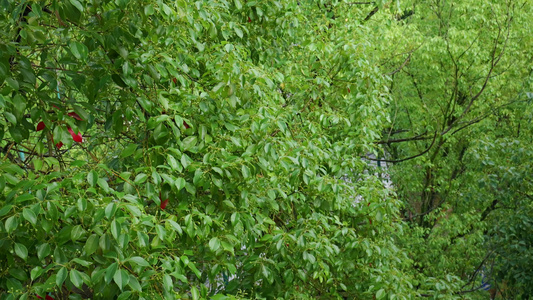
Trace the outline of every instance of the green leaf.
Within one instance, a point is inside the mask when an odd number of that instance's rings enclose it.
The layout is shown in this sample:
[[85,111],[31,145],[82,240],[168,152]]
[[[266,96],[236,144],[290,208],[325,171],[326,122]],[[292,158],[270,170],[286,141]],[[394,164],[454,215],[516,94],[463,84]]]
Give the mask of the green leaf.
[[82,225],[77,225],[73,227],[71,231],[71,240],[74,241],[78,240],[79,239],[84,235],[85,231],[81,226]]
[[118,238],[121,232],[121,227],[120,223],[117,222],[115,218],[111,223],[110,229],[113,236],[117,241],[118,239]]
[[81,274],[78,270],[73,269],[71,270],[70,271],[70,277],[69,275],[70,280],[77,288],[81,288],[83,284],[83,282]]
[[33,268],[30,273],[31,280],[33,281],[38,278],[44,273],[44,269],[39,266],[37,266]]
[[197,268],[193,262],[189,262],[187,265],[189,268],[190,269],[194,272],[197,277],[197,278],[201,278],[201,273]]
[[376,294],[376,299],[381,299],[385,297],[386,295],[386,294],[384,289],[380,289]]
[[173,287],[173,283],[172,279],[169,274],[164,274],[163,277],[163,286],[166,291],[170,291]]
[[166,221],[179,233],[177,234],[181,234],[180,235],[184,232],[183,231],[180,225],[174,221],[169,219],[169,220]]
[[[82,60],[86,60],[88,55],[88,47],[83,44],[76,41],[70,41],[69,44],[70,49],[73,55],[78,59]],[[78,2],[76,0],[71,0],[71,2],[74,1]]]
[[228,242],[222,241],[221,243],[224,250],[233,254],[234,252],[234,247],[230,244]]
[[97,173],[93,170],[88,173],[87,178],[88,183],[93,187],[97,184],[99,178]]
[[140,266],[149,266],[149,264],[144,258],[137,256],[135,256],[128,259],[126,260],[129,261],[134,262],[136,264]]
[[15,243],[14,249],[16,254],[21,258],[24,260],[26,260],[28,256],[28,251],[25,245],[19,243]]
[[197,141],[197,137],[195,136],[190,136],[186,138],[182,141],[183,144],[182,151],[188,151],[194,147],[196,146]]
[[34,199],[34,195],[29,193],[24,193],[16,198],[16,202],[18,203],[22,203],[27,201],[30,200]]
[[184,179],[180,177],[175,180],[175,185],[178,191],[182,190],[185,187],[186,183],[185,179]]
[[70,0],[70,3],[74,6],[81,12],[85,11],[84,10],[83,6],[82,5],[79,1],[75,0]]
[[123,159],[124,158],[131,156],[137,149],[138,145],[136,144],[131,144],[124,148],[124,149],[120,155]]
[[154,10],[153,6],[151,4],[144,6],[144,12],[146,16],[153,15],[155,11]]
[[77,258],[75,258],[71,260],[73,261],[71,262],[74,262],[82,266],[87,267],[91,265],[92,265],[92,263],[88,261]]
[[62,267],[58,272],[56,276],[56,280],[55,282],[57,286],[57,287],[61,288],[65,279],[67,278],[68,273],[66,268],[64,267]]
[[200,299],[200,294],[197,288],[193,286],[191,289],[191,293],[193,300],[197,300]]
[[6,111],[4,113],[5,118],[11,123],[14,125],[18,124],[17,123],[17,120],[15,116],[11,113]]
[[99,178],[97,182],[98,186],[100,186],[105,192],[109,192],[109,186],[105,178]]
[[74,111],[78,114],[83,121],[85,121],[89,120],[90,116],[86,111],[86,110],[81,107],[77,105],[73,105],[73,107]]
[[218,238],[214,237],[209,242],[209,246],[212,251],[215,252],[219,249],[221,244],[220,245],[220,240]]
[[117,272],[118,266],[118,265],[116,262],[110,265],[110,266],[106,268],[105,279],[106,283],[109,284],[114,277]]
[[148,177],[149,176],[143,173],[138,174],[135,178],[134,181],[135,184],[141,184],[145,182],[147,179]]
[[234,27],[234,31],[236,32],[237,36],[239,36],[241,38],[243,37],[243,33],[241,29],[237,27]]
[[234,209],[236,208],[234,204],[230,201],[228,200],[224,200],[223,203],[227,206]]
[[113,279],[117,285],[118,285],[121,290],[129,283],[129,273],[125,270],[121,269],[116,272],[115,273]]
[[169,155],[167,156],[167,160],[169,164],[173,171],[174,170],[181,171],[182,167],[177,164],[179,164],[175,158],[173,156]]
[[187,169],[187,168],[192,162],[192,160],[185,154],[183,154],[180,160],[182,165],[183,165],[183,168]]
[[0,210],[0,217],[4,216],[5,215],[10,211],[13,206],[14,205],[7,205],[3,206]]
[[37,253],[39,260],[43,260],[46,257],[51,253],[51,248],[49,244],[48,243],[44,243],[37,247]]
[[37,222],[37,217],[35,213],[31,209],[25,208],[23,211],[23,217],[33,225],[35,226]]
[[13,232],[18,226],[18,218],[15,216],[11,216],[6,220],[5,225],[6,230],[8,233],[9,234]]
[[242,173],[244,178],[249,178],[250,176],[250,172],[249,168],[245,165],[242,165],[241,170],[242,168]]
[[117,209],[115,204],[116,203],[112,202],[108,204],[105,209],[105,214],[106,218],[111,219],[113,217],[114,217],[116,210]]
[[137,279],[134,275],[130,274],[129,277],[129,282],[128,284],[132,290],[139,292],[143,291],[142,290],[142,288]]
[[125,206],[130,212],[133,216],[140,217],[142,214],[141,210],[136,206],[132,205],[125,205]]
[[132,292],[130,291],[125,291],[124,293],[123,291],[117,299],[118,300],[122,300],[131,299],[131,296]]

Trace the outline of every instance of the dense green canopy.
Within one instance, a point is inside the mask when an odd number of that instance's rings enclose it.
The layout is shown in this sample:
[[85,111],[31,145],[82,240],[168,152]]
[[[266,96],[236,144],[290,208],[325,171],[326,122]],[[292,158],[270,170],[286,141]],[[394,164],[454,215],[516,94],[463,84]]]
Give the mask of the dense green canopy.
[[119,0],[20,1],[2,0],[0,8],[0,262],[0,299],[33,299],[37,296],[58,299],[405,299],[418,297],[487,299],[486,281],[495,293],[516,298],[533,293],[532,246],[533,217],[531,121],[533,37],[533,5],[511,1],[377,1],[363,2],[320,0],[284,1],[218,0],[135,1]]

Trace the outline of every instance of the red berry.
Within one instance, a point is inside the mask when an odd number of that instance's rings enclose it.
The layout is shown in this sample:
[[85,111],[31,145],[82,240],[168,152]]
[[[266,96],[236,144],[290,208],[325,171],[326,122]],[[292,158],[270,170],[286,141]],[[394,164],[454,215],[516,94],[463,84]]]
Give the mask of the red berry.
[[248,17],[248,22],[251,23],[252,21],[250,17]]
[[188,123],[184,121],[183,120],[183,124],[186,129],[189,129],[190,127]]
[[175,85],[177,85],[177,80],[178,79],[174,78],[172,80]]
[[57,143],[56,146],[59,150],[63,145],[63,144],[61,141]]
[[44,129],[46,127],[43,121],[39,122],[36,128],[36,131],[40,131]]
[[52,296],[48,295],[47,294],[45,300],[54,300],[54,298]]

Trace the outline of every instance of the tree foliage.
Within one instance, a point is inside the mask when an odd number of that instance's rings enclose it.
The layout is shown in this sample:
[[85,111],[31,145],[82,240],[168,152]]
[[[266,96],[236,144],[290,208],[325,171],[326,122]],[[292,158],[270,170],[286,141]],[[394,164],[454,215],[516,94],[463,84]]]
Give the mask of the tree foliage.
[[[198,1],[132,1],[118,0],[22,1],[0,1],[0,144],[2,148],[0,184],[0,279],[1,299],[53,298],[58,299],[173,299],[297,298],[408,299],[418,296],[455,297],[475,291],[481,269],[496,284],[513,286],[516,296],[531,292],[529,269],[522,267],[530,261],[531,198],[529,186],[531,71],[523,65],[531,59],[530,6],[505,0],[497,3],[420,1],[395,2],[202,0]],[[392,164],[392,189],[368,159],[372,154]]]
[[[70,1],[2,2],[2,99],[4,156],[2,182],[2,288],[13,297],[26,298],[49,293],[62,298],[161,298],[256,297],[384,297],[389,294],[404,298],[411,294],[409,280],[402,274],[403,252],[391,241],[400,224],[394,222],[399,203],[375,176],[362,175],[367,166],[360,157],[373,148],[387,117],[384,108],[389,99],[385,76],[380,73],[369,38],[371,30],[357,22],[340,21],[364,16],[362,8],[341,3],[226,1]],[[365,200],[354,203],[356,194]],[[346,175],[357,183],[347,184]]]

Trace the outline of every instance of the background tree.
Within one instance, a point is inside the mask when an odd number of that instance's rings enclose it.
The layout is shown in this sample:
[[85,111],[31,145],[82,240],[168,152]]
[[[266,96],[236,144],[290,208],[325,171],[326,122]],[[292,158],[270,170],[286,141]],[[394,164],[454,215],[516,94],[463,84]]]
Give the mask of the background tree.
[[520,231],[526,229],[515,224],[529,218],[527,210],[531,202],[523,189],[531,176],[519,171],[527,160],[510,159],[515,156],[526,157],[525,148],[531,147],[531,140],[525,132],[529,132],[531,69],[527,66],[531,59],[530,42],[527,15],[531,13],[530,6],[525,2],[500,1],[496,3],[479,3],[475,1],[408,1],[401,4],[414,13],[401,19],[396,30],[389,30],[383,45],[396,45],[393,54],[384,52],[384,64],[389,66],[392,79],[391,88],[393,101],[389,107],[391,123],[379,144],[385,145],[388,160],[395,163],[392,177],[400,197],[406,205],[403,214],[410,227],[402,244],[409,250],[417,280],[417,287],[424,294],[444,294],[460,296],[481,289],[481,271],[493,287],[502,285],[502,279],[517,283],[508,286],[516,295],[527,294],[523,281],[508,280],[512,277],[523,278],[528,273],[509,267],[523,261],[507,251],[529,243],[527,238],[514,234],[510,228]]

